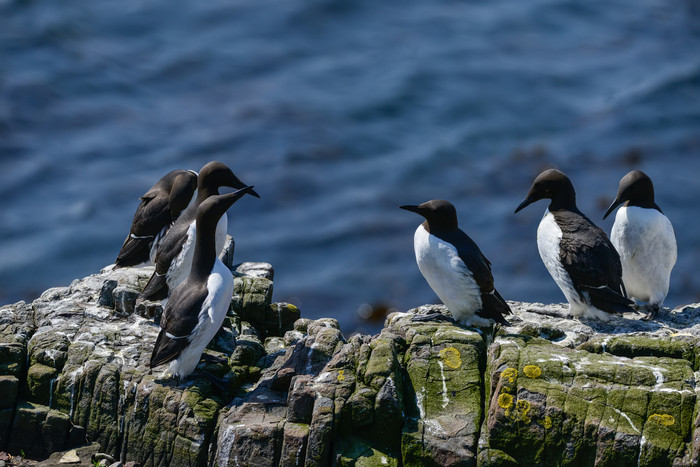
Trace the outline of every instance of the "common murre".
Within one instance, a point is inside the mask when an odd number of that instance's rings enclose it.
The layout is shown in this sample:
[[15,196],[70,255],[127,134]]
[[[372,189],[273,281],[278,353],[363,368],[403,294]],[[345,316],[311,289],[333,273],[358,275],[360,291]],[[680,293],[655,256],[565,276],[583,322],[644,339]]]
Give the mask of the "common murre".
[[[426,219],[415,231],[414,240],[414,248],[418,267],[431,288],[445,304],[456,321],[464,324],[489,325],[491,320],[504,324],[509,324],[503,316],[511,313],[510,308],[495,288],[490,263],[482,253],[474,241],[458,227],[456,211],[452,204],[444,200],[433,200],[417,205],[404,205],[399,208],[420,214]],[[428,314],[428,319],[436,317]]]
[[220,328],[230,306],[233,292],[233,277],[231,271],[219,260],[215,242],[215,236],[219,219],[231,205],[247,193],[251,193],[254,187],[246,187],[233,193],[210,196],[198,206],[196,217],[197,227],[192,264],[187,278],[172,291],[171,298],[164,309],[160,324],[161,329],[156,341],[150,361],[151,368],[170,362],[169,373],[182,378],[188,376],[195,369],[205,348]]
[[605,233],[591,222],[576,206],[576,197],[573,185],[565,174],[554,168],[543,172],[535,179],[525,198],[516,209],[515,214],[527,206],[541,199],[550,199],[551,201],[539,225],[537,232],[537,241],[539,253],[548,271],[564,294],[569,304],[569,312],[571,316],[582,317],[593,317],[606,321],[611,313],[633,312],[632,302],[627,298],[622,281],[622,268],[619,255]]
[[605,214],[604,219],[619,206],[611,232],[611,240],[620,255],[622,267],[622,280],[630,297],[649,304],[650,310],[645,318],[650,319],[656,315],[668,292],[671,272],[677,260],[677,246],[674,230],[671,223],[655,202],[654,189],[651,179],[644,173],[638,170],[632,170],[620,180],[617,195]]
[[[161,241],[155,256],[155,271],[144,289],[139,296],[140,300],[160,300],[168,298],[169,290],[173,289],[187,277],[192,261],[193,249],[196,233],[196,215],[198,206],[210,196],[218,195],[218,189],[223,186],[239,189],[247,186],[237,178],[228,166],[220,162],[212,161],[207,164],[200,170],[198,178],[197,196],[193,202],[186,208]],[[217,254],[222,250],[225,241],[227,226],[227,217],[225,212],[219,220],[216,230],[216,248]],[[250,190],[249,194],[260,197],[254,190]]]

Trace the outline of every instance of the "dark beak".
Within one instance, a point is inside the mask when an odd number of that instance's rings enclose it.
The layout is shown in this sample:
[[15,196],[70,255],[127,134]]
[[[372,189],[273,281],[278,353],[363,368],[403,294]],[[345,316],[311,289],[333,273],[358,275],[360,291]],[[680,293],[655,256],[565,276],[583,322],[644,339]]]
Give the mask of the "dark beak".
[[619,206],[625,202],[625,200],[623,199],[616,198],[610,206],[603,217],[603,219],[606,219],[609,214]]
[[227,203],[229,203],[229,207],[231,205],[241,198],[246,194],[254,194],[253,186],[246,186],[234,192],[224,195]]
[[226,185],[232,188],[241,189],[250,188],[246,193],[259,198],[261,197],[252,189],[252,186],[247,186],[241,181],[231,172],[228,180],[227,181]]
[[399,206],[400,209],[402,209],[416,213],[419,213],[420,215],[419,207],[416,205],[402,205],[404,206]]
[[250,190],[246,193],[255,197],[260,198],[260,197],[252,188],[252,186],[246,188],[250,188]]
[[538,200],[531,198],[533,197],[527,197],[520,203],[516,209],[515,208],[514,214],[517,213],[524,208]]

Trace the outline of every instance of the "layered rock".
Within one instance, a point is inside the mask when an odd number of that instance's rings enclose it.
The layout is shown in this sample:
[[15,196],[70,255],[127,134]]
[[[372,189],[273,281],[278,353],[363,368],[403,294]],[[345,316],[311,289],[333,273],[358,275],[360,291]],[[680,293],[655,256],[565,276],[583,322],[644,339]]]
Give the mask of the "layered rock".
[[[272,271],[268,264],[245,264],[234,270],[235,289],[230,316],[190,380],[178,381],[163,374],[164,367],[150,373],[147,367],[161,311],[159,303],[135,303],[136,294],[148,279],[152,268],[111,269],[47,292],[31,304],[20,303],[0,308],[0,448],[40,456],[86,441],[97,441],[104,452],[148,466],[183,465],[321,466],[326,465],[443,465],[696,465],[700,459],[700,420],[696,384],[700,362],[700,308],[663,310],[656,321],[645,322],[632,315],[613,319],[608,323],[567,319],[564,306],[510,302],[514,311],[510,326],[478,329],[456,325],[448,321],[415,322],[415,315],[447,311],[441,306],[427,306],[389,316],[382,331],[375,336],[355,335],[345,339],[335,319],[304,320],[293,305],[272,302]],[[221,378],[215,386],[205,374]]]

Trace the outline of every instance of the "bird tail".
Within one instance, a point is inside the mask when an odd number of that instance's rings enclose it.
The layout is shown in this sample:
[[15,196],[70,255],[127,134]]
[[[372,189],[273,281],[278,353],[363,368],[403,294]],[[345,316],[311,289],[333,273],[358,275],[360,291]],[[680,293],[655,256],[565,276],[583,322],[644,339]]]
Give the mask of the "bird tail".
[[634,302],[607,286],[593,287],[584,286],[583,290],[588,296],[592,305],[597,308],[608,313],[613,313],[635,312],[634,307],[633,309]]
[[143,237],[135,237],[130,234],[125,240],[115,261],[116,267],[123,267],[134,266],[149,261],[150,249],[154,238],[153,236]]
[[165,330],[161,329],[156,341],[154,347],[150,361],[149,367],[153,368],[163,364],[168,363],[177,358],[187,343],[187,339],[172,339],[167,336]]
[[162,300],[168,297],[168,287],[165,274],[161,275],[154,271],[143,291],[139,294],[138,299],[143,300]]
[[505,325],[509,325],[509,323],[504,316],[512,313],[511,310],[506,302],[494,287],[492,293],[484,294],[481,295],[482,301],[482,309],[480,310],[479,315],[485,318],[491,319],[497,322]]

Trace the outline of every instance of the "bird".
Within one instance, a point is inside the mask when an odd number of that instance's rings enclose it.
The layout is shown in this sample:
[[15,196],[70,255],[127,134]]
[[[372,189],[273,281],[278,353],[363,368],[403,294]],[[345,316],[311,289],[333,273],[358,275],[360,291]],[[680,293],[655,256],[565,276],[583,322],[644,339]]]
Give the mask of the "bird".
[[[424,217],[425,221],[416,229],[414,236],[414,247],[416,259],[419,269],[431,288],[447,307],[454,320],[462,324],[483,326],[490,325],[492,320],[502,324],[508,324],[504,316],[511,313],[510,307],[495,288],[490,263],[473,240],[459,228],[456,210],[453,204],[444,200],[431,200],[418,205],[404,205],[399,208],[416,213]],[[426,319],[433,319],[439,316],[427,315]]]
[[648,303],[650,310],[644,319],[651,319],[656,315],[668,292],[671,272],[677,260],[677,246],[673,226],[655,202],[654,189],[651,179],[642,171],[632,170],[620,180],[617,195],[604,215],[603,220],[619,206],[611,232],[611,240],[620,255],[622,266],[622,279],[629,296],[637,300]]
[[249,186],[232,193],[210,196],[197,207],[196,217],[197,227],[193,258],[187,278],[172,291],[172,295],[163,312],[160,324],[160,330],[153,349],[150,361],[150,369],[170,362],[169,373],[182,379],[190,375],[198,364],[205,348],[221,327],[230,305],[233,293],[233,277],[231,272],[220,260],[216,249],[215,238],[218,222],[228,208],[245,194],[253,192],[253,187]]
[[149,261],[156,250],[160,240],[180,214],[189,204],[197,186],[197,173],[190,170],[173,170],[164,176],[144,194],[140,197],[141,201],[134,215],[130,230],[115,261],[115,268],[140,265]]
[[[213,161],[206,164],[199,172],[196,198],[183,212],[175,222],[161,241],[155,255],[155,270],[142,292],[138,295],[138,300],[163,300],[167,298],[170,291],[186,278],[192,261],[194,243],[196,235],[196,215],[198,207],[209,197],[218,194],[219,187],[226,186],[239,189],[247,186],[237,178],[228,166],[218,161]],[[227,226],[227,217],[225,212],[219,220],[215,233],[217,254],[222,250],[225,241]],[[248,193],[259,198],[258,194],[252,188]]]
[[550,203],[539,225],[537,232],[537,242],[539,253],[546,268],[565,296],[569,304],[569,314],[574,317],[593,318],[608,321],[611,314],[636,311],[630,306],[634,303],[627,298],[622,279],[622,268],[619,255],[605,233],[577,208],[575,190],[569,178],[559,170],[549,168],[536,177],[525,198],[515,210],[515,214],[525,207],[541,199],[550,199]]

